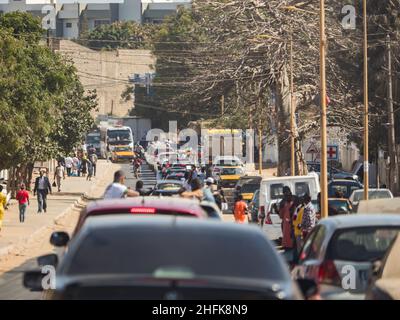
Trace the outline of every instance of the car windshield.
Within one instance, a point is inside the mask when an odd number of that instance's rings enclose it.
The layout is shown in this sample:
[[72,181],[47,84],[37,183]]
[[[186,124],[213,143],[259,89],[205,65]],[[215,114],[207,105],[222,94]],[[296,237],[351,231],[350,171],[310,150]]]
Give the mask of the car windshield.
[[253,193],[260,188],[260,184],[244,184],[241,189],[241,193]]
[[86,141],[87,144],[95,144],[99,143],[101,139],[100,140],[100,136],[87,136]]
[[128,147],[116,147],[114,150],[117,152],[126,152],[131,151],[130,147],[126,146]]
[[329,190],[329,196],[332,197],[339,197],[342,193],[345,198],[349,198],[353,191],[355,190],[359,190],[360,188],[361,187],[355,184],[347,183],[339,184],[341,183],[334,183],[330,185]]
[[[196,276],[212,276],[272,279],[276,281],[286,279],[286,274],[284,269],[277,259],[272,247],[262,235],[249,236],[241,232],[217,232],[213,229],[189,227],[184,229],[172,230],[162,225],[155,228],[138,227],[134,228],[126,227],[93,229],[81,240],[67,267],[66,274],[133,274],[154,275],[160,268],[174,266],[185,268],[193,271]],[[201,250],[194,250],[194,248],[201,248]]]
[[131,139],[130,132],[126,130],[111,130],[110,132],[109,130],[107,134],[109,142],[110,141],[131,141]]
[[[369,199],[380,199],[391,198],[390,192],[387,190],[373,190],[375,191],[370,191],[368,192],[369,196]],[[354,193],[354,200],[352,201],[357,201],[357,202],[364,199],[364,194],[363,189],[362,191],[358,191]]]
[[240,168],[223,168],[221,172],[221,175],[239,175],[243,173],[242,169]]
[[164,191],[173,190],[179,190],[182,186],[181,184],[177,183],[160,183],[162,184],[158,184],[156,189],[161,190],[166,190]]
[[346,199],[333,199],[335,200],[329,199],[328,204],[328,210],[329,216],[333,216],[339,214],[349,213],[351,211],[349,205],[349,204]]
[[237,160],[233,159],[222,159],[218,161],[217,161],[216,165],[221,166],[236,166],[240,164],[241,163]]
[[328,252],[328,258],[332,260],[357,261],[372,261],[382,259],[388,248],[394,239],[400,231],[400,227],[387,227],[383,226],[381,227],[364,227],[348,229],[340,231],[334,236],[329,245]]

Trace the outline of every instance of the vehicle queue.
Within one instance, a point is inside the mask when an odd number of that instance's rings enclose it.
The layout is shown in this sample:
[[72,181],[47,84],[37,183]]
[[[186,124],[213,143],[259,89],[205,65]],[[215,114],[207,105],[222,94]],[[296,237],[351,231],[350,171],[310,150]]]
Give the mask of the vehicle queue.
[[[132,164],[138,156],[153,168],[157,177],[155,188],[142,191],[140,182],[135,194],[133,190],[126,193],[133,196],[126,199],[99,200],[90,203],[82,213],[72,236],[62,231],[53,233],[50,241],[54,246],[63,248],[61,255],[52,254],[38,258],[39,266],[52,265],[57,269],[57,287],[44,290],[44,298],[55,299],[257,299],[357,299],[398,298],[398,292],[392,294],[390,286],[377,285],[393,261],[393,247],[398,247],[400,227],[400,215],[388,215],[377,211],[368,215],[353,212],[352,201],[360,202],[359,191],[364,187],[358,181],[350,179],[332,180],[329,185],[330,199],[329,219],[318,220],[320,189],[318,175],[312,171],[308,176],[267,178],[246,175],[245,167],[237,157],[219,157],[208,167],[201,167],[189,149],[182,152],[175,150],[169,145],[163,145],[165,152],[159,152],[160,141],[157,148],[151,143],[146,152],[136,151]],[[249,225],[223,223],[223,213],[230,212],[224,192],[233,192],[234,202],[230,208],[236,217],[236,203],[246,203],[243,207]],[[25,273],[24,286],[34,290],[43,290],[41,284],[44,276],[38,269]],[[310,211],[315,213],[315,222],[307,232],[296,232],[306,222],[298,217]],[[268,238],[268,228],[270,224],[281,225],[282,236],[275,243]],[[354,270],[354,278],[347,287],[343,286],[344,270]],[[392,198],[391,193],[374,191],[381,197]],[[390,275],[399,281],[400,275],[393,271]],[[124,184],[120,172],[118,183]],[[288,216],[282,213],[287,208]]]

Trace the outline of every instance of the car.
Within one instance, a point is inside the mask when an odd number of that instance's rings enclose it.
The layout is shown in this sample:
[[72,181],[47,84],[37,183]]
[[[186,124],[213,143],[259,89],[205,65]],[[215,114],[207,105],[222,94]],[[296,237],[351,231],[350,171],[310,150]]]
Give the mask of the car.
[[[40,265],[51,265],[56,268],[55,288],[45,290],[43,295],[45,299],[78,300],[106,299],[141,300],[264,300],[279,300],[302,299],[315,293],[315,282],[307,280],[293,281],[282,258],[262,231],[258,227],[222,223],[210,220],[196,220],[183,217],[163,216],[155,217],[117,215],[113,216],[91,217],[71,242],[66,233],[61,237],[50,239],[54,246],[65,246],[69,244],[69,248],[63,258],[59,261],[55,253],[37,258]],[[24,272],[23,286],[36,291],[43,291],[42,284],[46,276],[40,269]]]
[[235,156],[216,156],[212,163],[214,167],[215,166],[219,166],[223,167],[232,166],[236,167],[239,166],[243,167],[244,165],[242,161],[239,157]]
[[358,181],[354,180],[338,179],[336,180],[331,180],[328,184],[328,196],[331,197],[337,197],[337,193],[339,192],[343,193],[343,197],[349,199],[352,193],[356,190],[363,189],[363,185]]
[[396,197],[391,199],[376,199],[365,201],[366,200],[361,200],[358,205],[357,210],[357,214],[375,214],[378,212],[381,214],[400,214],[400,197]]
[[328,201],[328,216],[334,216],[344,214],[349,214],[353,212],[353,208],[351,203],[348,199],[344,198],[329,198]]
[[152,196],[171,196],[179,194],[179,192],[183,187],[183,181],[171,180],[160,180],[156,185],[151,193]]
[[[343,215],[322,219],[308,236],[298,256],[294,260],[288,259],[289,263],[294,263],[291,276],[295,279],[312,279],[319,284],[320,294],[323,299],[364,299],[372,271],[374,261],[382,259],[394,239],[400,230],[400,215]],[[352,277],[350,285],[344,288],[343,284],[345,280],[347,285],[350,272]]]
[[260,189],[260,180],[256,179],[258,180],[249,180],[242,185],[240,189],[239,194],[242,195],[244,201],[250,202],[252,200],[254,193],[255,192]]
[[217,205],[217,204],[212,202],[203,200],[203,201],[200,202],[200,205],[204,211],[206,211],[207,214],[209,218],[221,220],[223,219],[223,214],[222,212]]
[[305,176],[286,176],[262,179],[260,187],[259,205],[260,207],[260,216],[267,217],[274,214],[273,221],[274,225],[281,224],[281,220],[279,218],[275,209],[283,197],[283,189],[285,186],[289,187],[293,194],[298,197],[306,194],[310,195],[313,203],[316,203],[318,199],[318,195],[320,191],[320,186],[318,174],[312,172]]
[[[341,170],[333,166],[329,166],[328,169],[328,178],[331,179],[340,179],[353,180],[357,180],[359,179],[357,175],[352,173]],[[307,167],[309,172],[314,172],[320,175],[320,163],[318,162],[307,162]]]
[[198,200],[179,198],[146,196],[147,197],[139,197],[123,199],[101,200],[90,202],[85,210],[81,213],[73,234],[76,234],[85,222],[87,218],[94,216],[113,215],[119,214],[140,215],[177,215],[203,219],[207,218],[208,216],[207,212],[201,207]]
[[[369,189],[368,192],[368,198],[369,200],[380,199],[391,199],[394,197],[393,196],[392,192],[388,189]],[[349,199],[355,211],[357,211],[358,206],[360,201],[364,199],[364,189],[359,189],[353,191]]]
[[229,166],[227,167],[222,167],[220,171],[217,175],[217,184],[220,186],[224,188],[234,188],[240,177],[244,175],[244,171],[242,167],[238,166]]
[[259,221],[258,217],[259,211],[259,197],[260,191],[259,189],[255,191],[251,200],[248,207],[249,207],[250,215],[250,222],[252,223],[256,223],[256,225]]
[[400,300],[400,267],[399,269],[400,261],[400,235],[397,235],[396,239],[395,239],[382,260],[378,260],[374,262],[374,267],[372,279],[366,294],[366,300]]
[[112,159],[111,157],[112,162],[118,162],[122,161],[125,162],[132,161],[135,155],[132,149],[129,145],[118,145],[114,147],[112,153]]

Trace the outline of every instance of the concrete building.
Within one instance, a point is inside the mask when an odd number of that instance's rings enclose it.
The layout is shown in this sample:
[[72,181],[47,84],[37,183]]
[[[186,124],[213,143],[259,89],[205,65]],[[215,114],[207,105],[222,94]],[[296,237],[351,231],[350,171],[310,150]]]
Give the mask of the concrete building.
[[98,111],[95,115],[103,115],[126,116],[134,106],[134,102],[130,101],[126,102],[121,100],[121,95],[126,89],[128,85],[133,85],[129,82],[129,78],[134,74],[144,75],[155,71],[151,68],[155,63],[155,59],[149,50],[128,50],[102,51],[92,50],[68,40],[61,40],[59,46],[59,52],[71,58],[76,66],[80,80],[86,90],[91,90],[96,89],[98,100]]
[[116,21],[134,21],[138,23],[160,23],[168,16],[176,13],[177,9],[181,6],[187,7],[191,7],[191,0],[95,0],[78,2],[80,0],[0,0],[0,14],[14,11],[29,12],[36,16],[49,18],[48,12],[45,6],[53,6],[55,9],[54,14],[54,30],[51,32],[58,37],[69,39],[78,38],[81,33],[92,29],[103,24],[109,24]]

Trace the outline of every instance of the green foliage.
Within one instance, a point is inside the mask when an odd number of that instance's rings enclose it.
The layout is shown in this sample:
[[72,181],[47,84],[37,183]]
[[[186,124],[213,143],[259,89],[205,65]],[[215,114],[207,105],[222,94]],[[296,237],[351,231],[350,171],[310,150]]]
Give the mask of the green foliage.
[[82,34],[81,39],[80,38],[79,43],[87,46],[93,49],[116,49],[120,48],[127,49],[150,49],[151,47],[153,37],[159,26],[151,24],[141,25],[131,21],[126,22],[116,22],[106,25],[101,25],[90,31]]
[[[81,142],[83,134],[89,130],[93,123],[91,112],[96,106],[96,96],[92,93],[86,95],[71,62],[67,61],[60,55],[53,52],[39,43],[41,30],[40,21],[24,13],[3,14],[0,18],[0,147],[0,169],[26,164],[38,160],[46,160],[61,152],[64,153],[71,152],[74,147]],[[13,31],[7,26],[14,26]]]

